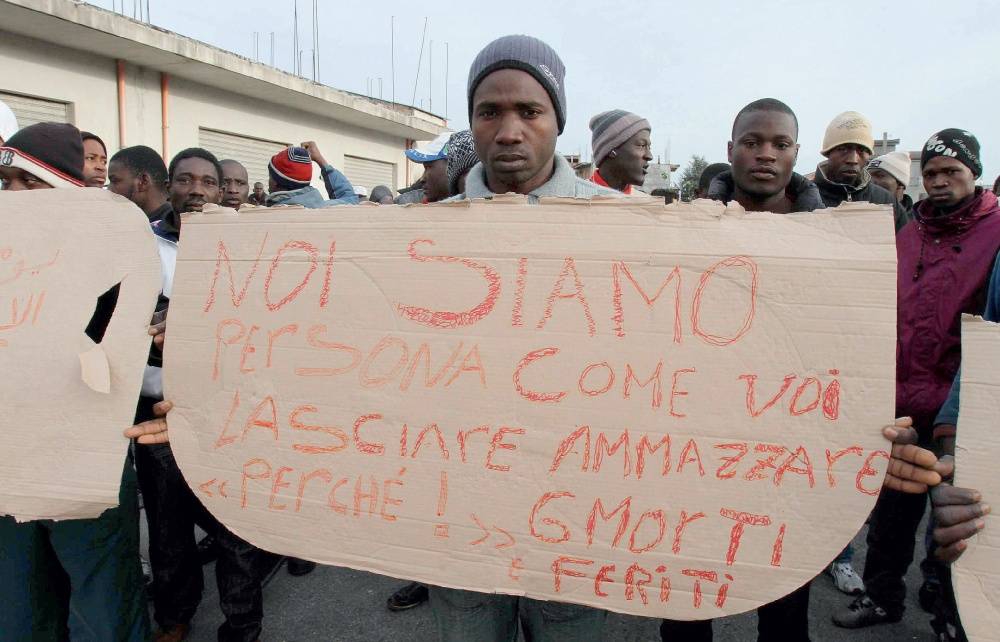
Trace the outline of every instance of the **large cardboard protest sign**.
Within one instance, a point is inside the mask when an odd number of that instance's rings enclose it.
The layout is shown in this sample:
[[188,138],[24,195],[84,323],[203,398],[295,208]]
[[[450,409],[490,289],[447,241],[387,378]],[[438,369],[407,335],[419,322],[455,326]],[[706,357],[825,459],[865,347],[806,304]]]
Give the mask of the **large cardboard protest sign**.
[[[117,504],[128,444],[121,432],[132,423],[150,343],[148,328],[161,283],[156,244],[145,215],[129,201],[98,189],[50,189],[19,192],[0,192],[0,361],[3,409],[0,419],[0,515],[12,515],[21,520],[44,518],[62,519],[94,517]],[[100,344],[96,344],[84,333],[95,314],[98,297],[120,283],[116,305]]]
[[173,451],[189,483],[208,508],[236,533],[271,551],[440,585],[580,603],[649,616],[707,618],[748,610],[790,592],[817,574],[859,530],[879,491],[888,455],[881,431],[894,412],[895,260],[891,216],[868,204],[808,215],[748,214],[706,202],[680,207],[647,202],[546,200],[534,206],[509,198],[417,208],[375,207],[206,213],[186,218],[168,326],[165,360]]
[[[997,429],[1000,412],[1000,325],[966,315],[962,322],[962,360],[959,426],[956,448],[956,464],[955,485],[979,490],[987,503],[995,506],[1000,494],[1000,480],[996,472],[996,455],[1000,450],[1000,434]],[[985,517],[986,528],[969,541],[969,547],[953,566],[955,590],[963,627],[972,642],[1000,640],[1000,518],[994,513]]]

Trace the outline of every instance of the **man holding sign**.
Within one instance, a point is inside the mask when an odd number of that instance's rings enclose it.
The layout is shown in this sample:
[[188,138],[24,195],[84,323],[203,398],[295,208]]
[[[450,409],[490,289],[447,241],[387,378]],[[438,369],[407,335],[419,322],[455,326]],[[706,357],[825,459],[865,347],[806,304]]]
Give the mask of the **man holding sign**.
[[[982,170],[978,140],[969,132],[951,127],[929,137],[921,156],[921,170],[928,197],[914,208],[914,220],[901,229],[898,236],[898,292],[897,413],[912,417],[922,445],[930,445],[936,415],[942,408],[959,365],[961,353],[960,315],[982,313],[988,279],[1000,246],[1000,206],[995,195],[974,185]],[[879,498],[870,521],[864,579],[867,593],[833,615],[833,623],[844,628],[859,628],[898,621],[902,618],[906,591],[903,579],[915,553],[912,544],[927,503],[927,497],[886,491]]]
[[[536,202],[540,196],[589,197],[600,195],[615,196],[617,192],[577,177],[568,162],[555,152],[556,139],[565,126],[566,103],[563,64],[557,53],[544,42],[528,36],[505,36],[487,45],[472,63],[469,76],[468,101],[471,129],[477,154],[482,161],[471,169],[466,179],[465,192],[456,199],[486,198],[509,192],[529,195],[529,202]],[[467,640],[507,640],[516,638],[519,616],[525,623],[529,640],[602,640],[606,612],[589,607],[431,586],[430,599],[441,640],[459,642]]]
[[[809,284],[813,295],[853,297],[849,280],[818,289],[826,265],[812,259],[815,249],[862,267],[847,278],[876,273],[882,292],[893,286],[894,247],[868,210],[818,220],[752,214],[663,210],[659,204],[610,199],[606,203],[551,201],[542,211],[530,206],[546,196],[594,196],[604,192],[566,172],[553,150],[563,118],[562,65],[546,45],[517,36],[492,43],[476,61],[469,86],[474,138],[482,162],[470,174],[465,197],[491,197],[511,190],[526,197],[421,209],[402,219],[386,221],[349,207],[317,218],[297,213],[261,216],[208,215],[188,220],[188,253],[180,258],[167,376],[178,401],[174,450],[190,481],[221,519],[264,547],[321,561],[470,590],[432,589],[440,639],[511,640],[523,620],[532,639],[600,638],[605,607],[650,615],[704,618],[756,607],[800,586],[832,558],[842,541],[824,543],[820,560],[801,512],[823,525],[823,502],[800,502],[799,492],[824,493],[851,505],[859,525],[878,491],[878,472],[869,463],[889,456],[873,430],[891,398],[892,311],[877,312],[878,380],[864,378],[858,348],[851,347],[851,396],[840,411],[864,420],[840,422],[842,470],[814,475],[803,447],[762,444],[757,434],[774,427],[778,441],[803,439],[823,459],[816,429],[840,418],[836,385],[822,410],[791,390],[780,408],[751,393],[757,375],[737,376],[771,339],[790,343],[761,357],[769,389],[775,382],[771,354],[812,356],[802,367],[823,376],[837,365],[835,345],[809,340],[800,305],[780,309],[765,301],[773,332],[760,331],[756,348],[725,350],[732,324],[707,332],[693,301],[692,341],[680,348],[655,311],[627,317],[636,340],[625,342],[622,315],[590,315],[590,305],[616,310],[613,276],[634,268],[644,281],[679,261],[687,273],[710,280],[720,240],[729,246],[769,248],[768,230],[801,233],[813,244],[792,253],[811,268],[812,283],[768,261],[776,282]],[[676,373],[667,393],[632,367],[669,349],[677,359],[697,362],[704,381],[727,387],[729,405],[692,401]],[[887,483],[922,490],[937,479],[930,452],[895,445]],[[756,287],[740,276],[714,282],[715,324],[738,323]],[[747,166],[754,181],[780,189],[755,191],[775,209],[796,206],[782,184],[778,162],[757,160]],[[486,303],[461,313],[449,310],[473,291],[467,279],[450,279],[452,267],[486,280]],[[612,389],[614,370],[606,361],[587,364],[583,348],[619,353],[617,394],[588,402]],[[679,515],[666,540],[665,510],[626,515],[631,496]],[[556,280],[527,301],[515,283],[526,280],[532,272]],[[846,228],[884,233],[870,248],[827,230]],[[756,447],[738,478],[725,472],[740,456],[717,460],[719,451],[746,449]],[[511,318],[491,313],[504,281],[510,283]],[[567,360],[528,364],[559,353],[584,372],[578,385],[564,379]],[[710,514],[699,526],[711,537],[688,536],[679,555],[683,526]],[[630,464],[629,434],[651,465]],[[162,418],[129,432],[166,435]],[[606,510],[623,497],[615,536]],[[443,264],[448,287],[440,288],[427,276]],[[857,396],[864,383],[877,390],[877,405]],[[723,464],[706,475],[697,451],[701,439],[707,462]],[[445,346],[454,356],[441,367],[428,364]],[[747,536],[738,562],[739,536],[744,526],[764,527]],[[440,311],[411,305],[421,296],[437,302]],[[909,431],[890,427],[885,436],[903,440]],[[669,434],[687,440],[668,453]],[[819,382],[811,376],[799,385],[804,392]],[[691,282],[679,295],[698,297]],[[684,409],[703,415],[684,423]],[[759,567],[782,568],[761,578]],[[853,521],[836,529],[845,539]],[[798,375],[788,375],[777,399]],[[582,297],[583,279],[596,284]]]
[[[798,152],[798,123],[793,111],[782,102],[770,97],[751,102],[739,112],[734,121],[731,140],[728,144],[728,158],[733,168],[714,178],[708,191],[711,198],[724,201],[736,201],[748,211],[768,211],[778,213],[811,211],[824,206],[819,191],[814,184],[793,171]],[[760,642],[808,642],[808,612],[810,583],[806,583],[796,591],[758,609],[758,629]],[[696,642],[713,640],[712,620],[682,621],[664,620],[660,629],[663,642],[691,641]]]
[[[934,538],[937,545],[936,556],[941,561],[950,563],[956,560],[968,546],[967,539],[977,534],[986,525],[982,518],[990,513],[990,509],[976,490],[952,487],[948,474],[949,483],[940,485],[931,494],[935,527]],[[943,460],[952,466],[955,451],[961,389],[960,377],[956,375],[950,394],[937,416],[933,433],[937,449],[944,455]],[[942,576],[942,593],[935,607],[935,619],[932,623],[939,634],[948,630],[948,624],[958,629],[955,639],[962,639],[963,635],[956,608],[951,573]],[[953,170],[957,178],[966,177],[957,191],[959,195],[969,191],[967,199],[984,200],[996,207],[996,195],[976,187],[967,178],[982,170],[973,162],[969,168],[961,168],[962,161],[942,157],[935,166]],[[986,294],[986,300],[983,316],[987,321],[1000,322],[1000,264],[995,261]],[[957,179],[937,171],[935,178],[939,195],[944,187]],[[965,153],[954,158],[969,158]],[[931,139],[942,139],[940,134]]]
[[[142,642],[148,638],[149,628],[139,556],[138,503],[135,471],[130,457],[123,457],[119,504],[93,519],[41,520],[18,523],[12,516],[0,516],[0,581],[4,598],[0,606],[0,633],[4,639],[54,641],[69,637]],[[41,123],[21,129],[0,150],[0,178],[4,191],[83,187],[84,152],[80,132],[70,124]],[[93,321],[87,328],[90,340],[100,344],[114,310],[118,294],[101,296]]]

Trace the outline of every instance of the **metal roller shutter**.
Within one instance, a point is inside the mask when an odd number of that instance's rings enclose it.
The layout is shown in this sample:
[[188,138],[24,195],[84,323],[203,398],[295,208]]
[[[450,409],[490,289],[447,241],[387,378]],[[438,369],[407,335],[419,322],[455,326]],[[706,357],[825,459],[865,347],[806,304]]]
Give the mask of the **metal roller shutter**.
[[8,105],[16,116],[20,129],[41,122],[70,122],[68,103],[25,96],[17,94],[13,94],[0,91],[0,100]]
[[363,186],[370,192],[376,185],[384,185],[396,190],[396,164],[354,156],[345,155],[343,172],[354,186]]
[[286,143],[255,138],[203,128],[199,128],[199,145],[214,154],[221,160],[226,159],[233,159],[244,165],[248,173],[251,192],[255,182],[262,182],[267,190],[268,180],[267,166],[270,159],[274,154],[288,146]]

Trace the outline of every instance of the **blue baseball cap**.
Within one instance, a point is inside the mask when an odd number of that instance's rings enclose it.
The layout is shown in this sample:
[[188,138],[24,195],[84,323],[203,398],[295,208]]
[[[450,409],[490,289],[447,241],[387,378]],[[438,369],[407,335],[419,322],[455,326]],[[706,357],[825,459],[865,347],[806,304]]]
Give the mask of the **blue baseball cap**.
[[447,158],[447,144],[451,136],[451,131],[440,135],[425,145],[421,147],[413,149],[408,149],[404,152],[407,158],[416,163],[428,163]]

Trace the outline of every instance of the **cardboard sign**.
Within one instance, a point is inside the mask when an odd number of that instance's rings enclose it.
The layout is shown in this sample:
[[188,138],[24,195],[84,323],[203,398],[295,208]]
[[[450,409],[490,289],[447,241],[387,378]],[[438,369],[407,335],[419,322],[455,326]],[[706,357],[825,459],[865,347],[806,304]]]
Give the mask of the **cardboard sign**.
[[[0,365],[4,411],[0,417],[0,449],[4,460],[0,470],[0,515],[12,515],[19,520],[88,518],[117,505],[128,442],[121,433],[133,420],[150,340],[147,330],[160,288],[160,272],[155,241],[145,215],[131,202],[103,190],[81,188],[0,192],[0,225],[4,231],[0,244]],[[94,343],[84,332],[95,313],[98,297],[120,283],[117,303],[100,345]]]
[[534,206],[509,198],[426,207],[366,207],[209,213],[186,218],[169,317],[165,372],[173,451],[187,479],[207,507],[237,534],[270,551],[446,586],[572,602],[647,616],[707,618],[744,611],[787,594],[816,575],[858,531],[877,497],[888,456],[880,428],[893,420],[896,258],[890,216],[870,204],[810,215],[747,214],[708,202],[681,207],[631,200],[580,202],[555,198]]
[[[997,430],[1000,411],[1000,325],[965,314],[962,321],[962,360],[959,426],[957,437],[955,486],[978,489],[987,503],[995,507],[1000,495],[1000,480],[997,475],[995,457],[1000,450],[1000,435]],[[986,528],[969,541],[969,547],[953,565],[953,581],[962,623],[971,642],[1000,640],[1000,520],[995,512],[984,518]]]

